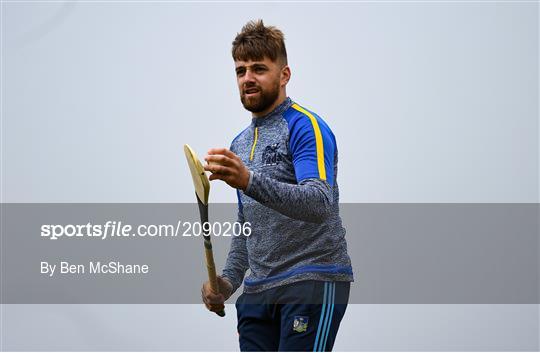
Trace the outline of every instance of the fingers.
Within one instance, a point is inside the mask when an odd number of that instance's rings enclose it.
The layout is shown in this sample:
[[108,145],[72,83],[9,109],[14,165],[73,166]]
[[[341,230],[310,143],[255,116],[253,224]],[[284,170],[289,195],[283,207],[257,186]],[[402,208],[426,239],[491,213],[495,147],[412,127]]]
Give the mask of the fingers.
[[232,187],[245,190],[249,181],[249,171],[238,156],[226,148],[213,148],[208,151],[208,155],[204,158],[209,164],[205,165],[204,169],[212,173],[209,178],[210,181],[217,180],[222,180]]
[[233,173],[235,169],[233,168],[221,165],[212,164],[210,165],[205,165],[204,168],[206,171],[210,171],[212,173],[222,174],[225,175],[229,175]]
[[237,156],[233,153],[226,149],[212,149],[208,151],[208,155],[204,159],[208,164],[204,166],[204,170],[214,173],[228,175],[234,174],[238,166]]
[[224,155],[228,157],[228,158],[235,159],[237,158],[237,155],[233,153],[233,152],[226,148],[212,148],[206,153],[209,155]]
[[210,311],[215,312],[219,312],[223,310],[224,310],[225,306],[224,307],[224,302],[218,303],[220,302],[211,302],[208,301],[204,302],[206,308]]
[[209,178],[210,181],[217,180],[222,180],[226,182],[227,182],[227,178],[228,179],[226,175],[218,173],[214,173],[210,175]]
[[220,304],[204,303],[206,308],[210,311],[218,313],[224,310],[225,306],[224,304]]
[[232,293],[233,286],[230,281],[222,277],[217,277],[218,281],[218,284],[220,289],[220,293],[221,293],[224,295],[225,299],[228,299]]
[[233,175],[228,175],[220,173],[214,173],[209,176],[209,180],[211,181],[216,180],[221,180],[233,187],[236,187],[237,184],[235,180],[235,176]]
[[229,166],[234,165],[235,160],[225,155],[221,154],[212,154],[214,155],[209,155],[204,158],[204,160],[208,162],[208,164],[215,163],[220,165]]
[[224,310],[224,298],[222,294],[216,294],[212,292],[207,281],[203,286],[201,290],[201,295],[203,302],[208,310],[215,312],[219,312]]

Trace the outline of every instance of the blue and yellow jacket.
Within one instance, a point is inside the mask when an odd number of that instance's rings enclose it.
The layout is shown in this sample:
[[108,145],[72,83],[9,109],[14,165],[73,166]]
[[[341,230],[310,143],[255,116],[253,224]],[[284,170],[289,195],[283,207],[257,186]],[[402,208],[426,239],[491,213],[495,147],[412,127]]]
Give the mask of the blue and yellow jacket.
[[[231,145],[231,151],[238,155],[250,171],[249,185],[244,192],[238,190],[238,222],[250,222],[252,231],[249,236],[233,237],[229,253],[222,276],[230,280],[235,290],[244,282],[244,293],[259,292],[270,288],[303,280],[342,281],[353,281],[353,274],[341,219],[339,215],[339,191],[337,183],[337,168],[338,156],[335,138],[327,124],[317,115],[288,98],[266,117],[253,118],[251,124],[234,139]],[[246,269],[250,269],[250,273],[244,281]]]

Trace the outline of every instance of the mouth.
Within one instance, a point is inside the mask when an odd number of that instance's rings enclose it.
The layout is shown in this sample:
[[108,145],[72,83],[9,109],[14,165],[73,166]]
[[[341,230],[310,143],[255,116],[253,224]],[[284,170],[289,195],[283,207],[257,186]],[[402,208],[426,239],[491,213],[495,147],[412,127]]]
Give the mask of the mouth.
[[245,97],[246,96],[253,96],[259,93],[260,91],[259,89],[255,88],[252,88],[244,90]]

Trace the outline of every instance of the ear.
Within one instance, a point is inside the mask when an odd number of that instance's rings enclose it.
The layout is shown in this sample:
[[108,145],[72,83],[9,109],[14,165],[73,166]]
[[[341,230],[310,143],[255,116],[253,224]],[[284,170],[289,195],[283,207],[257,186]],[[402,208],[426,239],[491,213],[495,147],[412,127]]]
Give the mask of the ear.
[[281,86],[286,86],[289,81],[291,77],[291,71],[289,66],[287,64],[286,66],[282,68],[281,73],[280,82]]

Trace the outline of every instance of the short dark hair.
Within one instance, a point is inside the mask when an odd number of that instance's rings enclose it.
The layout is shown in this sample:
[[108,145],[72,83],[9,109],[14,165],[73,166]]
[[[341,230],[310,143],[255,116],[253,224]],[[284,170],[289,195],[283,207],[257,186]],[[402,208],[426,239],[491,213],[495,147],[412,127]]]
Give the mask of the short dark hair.
[[265,26],[260,18],[258,21],[249,21],[237,35],[232,44],[232,56],[235,61],[238,60],[246,61],[251,60],[262,60],[267,56],[272,62],[281,61],[285,66],[287,63],[287,55],[284,40],[283,32],[274,26]]

